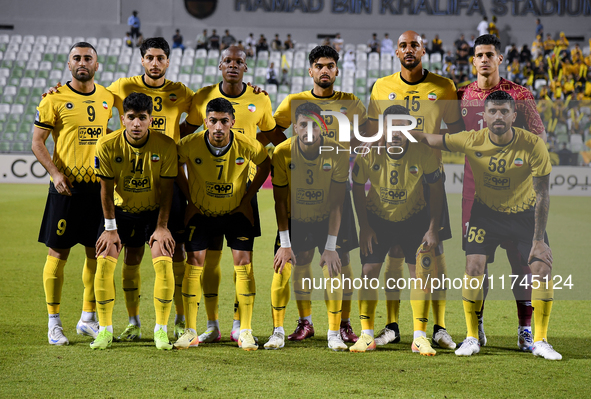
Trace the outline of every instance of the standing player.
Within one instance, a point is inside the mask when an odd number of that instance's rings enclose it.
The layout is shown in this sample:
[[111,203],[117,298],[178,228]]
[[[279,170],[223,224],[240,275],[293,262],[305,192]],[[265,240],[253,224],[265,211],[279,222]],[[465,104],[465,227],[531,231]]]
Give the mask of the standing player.
[[[372,149],[367,156],[357,155],[352,174],[354,183],[353,194],[360,227],[360,238],[362,275],[369,279],[378,279],[383,262],[390,248],[397,245],[397,251],[403,253],[409,268],[411,277],[415,278],[416,253],[422,243],[424,252],[439,245],[439,229],[443,198],[443,182],[440,162],[432,149],[420,143],[411,144],[400,131],[395,131],[392,137],[392,142],[386,142],[385,149],[380,152]],[[414,332],[412,351],[431,357],[436,354],[426,336],[429,307],[429,295],[424,293],[420,287],[411,286],[411,305],[413,310]],[[375,349],[374,334],[374,323],[378,297],[378,290],[365,287],[360,292],[359,309],[362,328],[362,333],[356,344],[349,348],[351,352],[363,352]],[[383,116],[385,123],[387,115],[408,115],[409,111],[403,105],[392,105],[385,110]],[[423,181],[430,186],[429,213],[423,190]],[[371,186],[369,194],[366,198],[365,185],[369,179]],[[407,121],[393,121],[393,125],[404,125]]]
[[[232,251],[236,276],[236,291],[240,313],[240,332],[237,344],[243,349],[249,351],[259,348],[252,334],[251,323],[254,298],[256,292],[251,255],[255,233],[253,209],[251,201],[268,176],[270,169],[270,160],[262,144],[248,136],[232,131],[235,121],[233,105],[223,97],[208,101],[205,116],[206,131],[190,135],[181,140],[178,147],[180,167],[186,163],[189,175],[189,182],[181,172],[178,180],[183,192],[190,200],[186,215],[188,234],[186,245],[188,255],[182,292],[187,315],[187,329],[174,345],[180,349],[198,345],[199,340],[196,334],[196,320],[201,292],[201,278],[208,249],[220,235],[225,237]],[[258,166],[258,171],[248,185],[250,162]]]
[[[96,337],[98,333],[98,324],[96,320],[96,303],[94,291],[94,278],[97,266],[94,246],[101,222],[100,184],[92,169],[96,140],[106,133],[114,98],[104,87],[94,83],[94,75],[99,66],[96,51],[93,46],[85,42],[78,42],[70,49],[68,65],[73,77],[58,95],[44,98],[39,105],[35,122],[32,149],[35,155],[51,176],[48,196],[39,238],[49,249],[43,272],[43,281],[49,318],[48,342],[53,345],[64,345],[69,343],[63,332],[60,316],[60,304],[64,276],[63,272],[71,247],[79,243],[85,246],[86,258],[82,273],[84,287],[82,316],[76,327],[77,333]],[[55,148],[52,160],[45,143],[51,132],[55,144]]]
[[[420,35],[413,31],[406,31],[399,37],[396,52],[402,67],[400,72],[377,80],[372,91],[368,113],[370,120],[370,133],[378,130],[378,119],[385,109],[394,104],[404,105],[417,120],[417,130],[440,135],[441,122],[445,121],[450,132],[460,131],[462,122],[458,107],[455,87],[452,81],[423,69],[421,61],[426,52]],[[431,301],[434,319],[433,343],[443,348],[454,349],[455,344],[445,328],[446,290],[441,290]],[[376,344],[381,345],[399,341],[398,321],[400,292],[396,290],[386,290],[388,325],[376,338]],[[435,261],[439,270],[447,275],[442,241],[451,238],[447,202],[444,195],[442,215],[442,229],[439,233],[440,242],[436,252]],[[392,251],[387,257],[384,280],[402,278],[403,254],[398,251]],[[427,201],[429,196],[429,188],[425,186]],[[441,153],[436,150],[437,155],[441,160]],[[428,303],[422,304],[427,307]]]
[[172,346],[167,335],[167,325],[174,292],[172,259],[175,243],[167,227],[172,197],[173,182],[177,175],[177,153],[174,141],[167,136],[153,132],[149,128],[153,121],[151,116],[153,105],[151,97],[141,93],[132,93],[123,102],[122,121],[125,127],[97,141],[95,167],[97,176],[101,177],[101,200],[105,221],[104,230],[96,243],[98,264],[95,282],[100,328],[98,336],[90,346],[94,349],[105,349],[111,346],[113,338],[112,316],[115,299],[114,273],[122,244],[127,248],[143,248],[149,242],[155,271],[154,300],[156,323],[154,330],[154,341],[157,349],[170,350]]
[[[352,124],[354,115],[358,116],[359,131],[364,133],[367,121],[365,107],[355,95],[334,90],[334,84],[339,72],[337,65],[339,54],[331,46],[318,46],[309,53],[309,75],[313,78],[314,84],[313,89],[309,91],[291,94],[279,105],[274,115],[277,126],[274,135],[281,135],[292,123],[292,109],[304,102],[312,102],[318,105],[322,111],[330,111],[344,113]],[[349,256],[349,251],[358,246],[357,235],[355,228],[351,198],[349,192],[345,196],[342,225],[343,229],[339,234],[344,239],[341,259],[343,263],[342,273],[344,278],[353,279]],[[300,317],[295,332],[288,337],[289,340],[300,341],[314,334],[309,297],[311,293],[306,291],[301,299],[297,299],[298,312]],[[356,342],[357,338],[352,329],[350,321],[351,301],[353,291],[351,286],[347,285],[343,291],[341,322],[339,329],[344,342]],[[327,114],[323,119],[327,129],[322,129],[322,136],[337,140],[339,129],[338,119]],[[303,278],[312,278],[312,269],[306,263],[300,263],[293,271]],[[349,151],[348,142],[344,144]],[[349,183],[346,188],[350,190]]]
[[[464,125],[467,130],[481,130],[484,126],[484,100],[490,93],[501,90],[510,94],[515,100],[517,115],[514,126],[522,128],[539,136],[542,140],[546,141],[546,134],[543,123],[537,110],[533,95],[528,89],[515,83],[500,77],[499,72],[499,65],[503,60],[500,41],[495,35],[484,35],[477,38],[475,42],[473,63],[477,71],[477,81],[459,89],[458,94]],[[531,321],[532,311],[530,290],[524,290],[521,285],[515,284],[513,290],[516,301],[519,322],[518,333],[518,347],[523,350],[531,350],[533,339],[531,332]],[[470,214],[474,201],[474,180],[468,157],[466,157],[464,172],[462,199],[462,225],[464,245],[468,234]],[[505,242],[501,246],[506,249],[508,258],[512,268],[512,274],[521,276],[532,275],[525,259],[521,259],[515,243]],[[483,307],[479,315],[479,341],[481,346],[486,346],[486,337],[483,326],[484,301],[488,290],[488,278],[484,284],[484,294]],[[487,269],[484,274],[489,274]]]
[[[284,135],[273,135],[275,124],[273,118],[271,102],[268,96],[259,95],[256,89],[243,83],[243,76],[247,69],[246,54],[243,49],[233,45],[222,51],[219,67],[222,74],[222,82],[202,88],[194,95],[188,116],[180,128],[183,136],[193,132],[205,122],[207,103],[216,98],[225,98],[230,102],[235,111],[235,123],[231,131],[244,134],[248,137],[260,141],[264,146],[271,141],[276,145],[285,139]],[[221,277],[220,263],[222,254],[223,236],[218,236],[211,244],[207,252],[203,274],[203,291],[206,310],[208,319],[206,331],[199,336],[199,341],[203,343],[218,342],[221,338],[218,316],[218,296]],[[237,341],[240,330],[240,320],[238,299],[236,295],[234,318],[231,337],[233,341]],[[261,235],[257,201],[255,194],[252,205],[255,219],[255,238]],[[256,166],[251,163],[249,171],[249,180],[253,179],[256,172]],[[260,131],[257,135],[257,126]]]
[[[329,348],[338,351],[346,350],[339,328],[343,288],[341,284],[342,255],[343,241],[336,242],[340,227],[349,172],[348,155],[344,148],[335,141],[321,134],[321,129],[326,129],[319,105],[304,102],[295,109],[294,124],[294,135],[275,149],[272,161],[272,179],[278,230],[278,235],[275,247],[274,273],[271,289],[272,312],[274,328],[273,333],[265,345],[265,349],[278,349],[284,346],[284,328],[285,309],[289,301],[290,293],[289,281],[293,264],[294,290],[298,296],[307,295],[306,303],[310,304],[309,296],[312,288],[311,273],[306,273],[311,267],[315,249],[318,248],[321,255],[320,264],[322,268],[329,328],[327,336]],[[307,318],[301,318],[295,334],[298,334],[301,325],[306,338],[314,335],[313,327]],[[332,147],[332,151],[320,152],[321,146]],[[312,124],[312,135],[308,134],[308,124]],[[333,281],[338,282],[338,287],[333,288]],[[311,306],[306,317],[310,317]]]
[[[523,259],[527,259],[533,275],[531,296],[534,310],[535,332],[532,353],[550,360],[559,360],[563,357],[547,343],[547,332],[553,300],[552,263],[553,259],[545,230],[549,211],[549,177],[551,166],[548,152],[542,139],[522,129],[511,127],[517,116],[514,99],[507,92],[498,90],[488,95],[484,102],[484,117],[487,127],[477,131],[465,131],[451,135],[440,136],[417,132],[414,137],[434,148],[466,153],[472,167],[475,185],[475,199],[470,218],[470,229],[465,248],[467,259],[462,294],[467,327],[467,337],[456,351],[457,356],[470,356],[480,351],[478,336],[478,315],[482,306],[484,273],[487,261],[493,257],[496,247],[507,240],[517,242],[517,248]],[[473,289],[475,279],[478,283]]]

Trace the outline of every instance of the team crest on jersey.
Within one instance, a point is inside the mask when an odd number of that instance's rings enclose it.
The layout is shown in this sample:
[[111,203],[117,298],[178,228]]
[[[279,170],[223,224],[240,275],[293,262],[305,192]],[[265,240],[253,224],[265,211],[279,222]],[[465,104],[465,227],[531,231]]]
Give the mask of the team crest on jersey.
[[477,151],[475,154],[475,155],[477,158],[481,158],[482,157],[482,153]]
[[434,101],[437,100],[437,95],[434,93],[432,92],[427,95],[429,96],[427,96],[430,101]]
[[66,103],[66,108],[70,110],[74,108],[74,104],[70,102]]
[[123,159],[121,156],[117,156],[115,159],[115,162],[120,163],[124,160]]
[[198,163],[198,165],[202,163],[202,160],[199,158],[197,158],[194,160],[197,165]]
[[235,163],[240,166],[244,164],[245,163],[245,159],[242,157],[238,157],[237,159],[236,157]]
[[104,109],[108,109],[108,105],[106,101],[103,101],[102,105]]
[[331,170],[332,168],[331,164],[329,163],[324,163],[322,167],[325,172],[326,170],[326,172]]
[[159,162],[160,160],[160,158],[158,154],[153,154],[151,157],[151,161],[154,162]]
[[410,173],[414,175],[418,173],[418,167],[415,166],[411,166],[409,169]]
[[396,98],[396,94],[394,93],[390,93],[388,96],[389,100],[395,100]]
[[381,167],[377,164],[372,167],[372,168],[374,171],[378,171],[380,168]]
[[514,161],[515,166],[520,167],[523,165],[523,160],[520,158],[516,158]]
[[256,106],[253,104],[249,104],[248,106],[248,110],[251,112],[255,112],[256,110]]
[[462,108],[462,116],[465,117],[467,116],[468,112],[467,108]]
[[177,100],[177,96],[173,93],[172,92],[169,96],[169,100],[172,102],[175,102]]

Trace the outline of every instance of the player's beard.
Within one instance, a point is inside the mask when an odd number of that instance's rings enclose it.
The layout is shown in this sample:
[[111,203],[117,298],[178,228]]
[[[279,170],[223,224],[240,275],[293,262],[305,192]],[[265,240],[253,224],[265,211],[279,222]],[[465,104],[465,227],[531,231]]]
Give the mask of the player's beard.
[[87,74],[83,75],[78,74],[78,70],[72,72],[73,78],[81,82],[87,82],[93,79],[94,75],[94,71],[91,69],[86,69]]
[[405,69],[410,70],[411,70],[418,66],[421,62],[421,58],[419,58],[415,57],[413,62],[407,62],[404,57],[400,60],[401,64]]
[[329,75],[329,80],[325,81],[323,81],[321,80],[322,76],[314,80],[315,84],[324,89],[331,87],[334,83],[336,79],[336,77],[335,77],[331,79]]
[[162,70],[160,74],[156,75],[152,74],[149,70],[146,70],[145,73],[150,79],[157,80],[165,76],[166,70]]

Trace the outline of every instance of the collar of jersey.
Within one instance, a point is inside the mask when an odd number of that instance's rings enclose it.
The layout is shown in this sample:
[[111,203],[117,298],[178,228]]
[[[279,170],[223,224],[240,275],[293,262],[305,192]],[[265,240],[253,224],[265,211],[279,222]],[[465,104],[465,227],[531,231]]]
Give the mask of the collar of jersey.
[[126,133],[126,130],[124,130],[123,133],[124,138],[127,143],[128,144],[133,147],[136,148],[141,148],[145,146],[148,142],[150,137],[150,131],[149,129],[147,134],[148,136],[146,140],[143,144],[138,146],[133,144],[129,142],[125,133]]
[[209,133],[208,129],[203,136],[204,141],[206,147],[212,156],[216,157],[220,157],[225,155],[231,148],[233,143],[234,137],[234,132],[230,130],[230,141],[227,147],[223,152],[218,155],[214,154],[209,147],[207,137]]
[[166,83],[166,79],[165,79],[163,84],[159,86],[152,86],[148,85],[145,81],[145,74],[141,76],[142,81],[145,86],[151,89],[158,89],[163,87]]
[[222,86],[223,81],[219,83],[219,90],[222,95],[228,98],[237,98],[242,96],[245,92],[247,88],[247,86],[243,81],[243,88],[242,92],[238,95],[236,96],[232,96],[227,94],[223,91]]
[[517,133],[514,127],[511,127],[512,133],[513,131],[513,136],[511,140],[506,144],[498,144],[491,140],[490,136],[488,133],[491,130],[488,130],[487,135],[488,139],[494,146],[501,147],[505,147],[513,143],[514,139],[515,141],[516,133]]
[[89,93],[83,93],[76,90],[70,85],[71,81],[68,81],[66,84],[68,88],[78,95],[87,96],[93,95],[96,91],[96,86],[95,84],[93,90]]
[[422,83],[426,79],[429,74],[429,72],[427,69],[423,69],[424,74],[422,78],[418,81],[414,82],[409,82],[407,81],[403,78],[401,73],[399,74],[400,78],[405,84],[410,85],[416,85]]
[[322,99],[334,97],[335,96],[337,92],[333,90],[333,93],[331,95],[327,96],[318,96],[314,94],[313,89],[310,91],[313,97]]

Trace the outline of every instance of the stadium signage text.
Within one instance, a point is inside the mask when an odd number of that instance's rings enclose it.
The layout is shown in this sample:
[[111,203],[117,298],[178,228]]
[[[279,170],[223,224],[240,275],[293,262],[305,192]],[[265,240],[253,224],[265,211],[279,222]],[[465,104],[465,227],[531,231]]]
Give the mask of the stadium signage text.
[[[326,5],[331,14],[371,14],[375,12],[384,15],[416,15],[423,14],[438,16],[463,15],[470,16],[474,14],[487,15],[487,11],[483,0],[235,0],[235,11],[242,11],[253,12],[257,11],[291,13],[297,11],[304,13],[320,13],[324,11]],[[591,16],[591,0],[492,0],[492,5],[489,11],[492,15],[505,16],[510,12],[512,16],[574,16]]]

